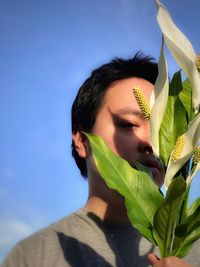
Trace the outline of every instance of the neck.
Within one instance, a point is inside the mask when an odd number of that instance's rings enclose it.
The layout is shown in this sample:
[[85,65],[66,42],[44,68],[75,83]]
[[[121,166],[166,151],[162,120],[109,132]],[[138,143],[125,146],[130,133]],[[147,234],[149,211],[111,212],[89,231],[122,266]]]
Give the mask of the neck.
[[125,206],[124,199],[118,192],[109,188],[101,177],[98,172],[94,172],[88,171],[89,194],[87,204],[86,202],[85,208],[89,211],[93,213],[97,216],[102,220],[106,220],[115,223],[130,223],[127,215],[127,211]]
[[[116,201],[109,201],[104,198],[100,196],[94,195],[90,195],[87,202],[85,208],[89,211],[93,213],[101,219],[101,220],[105,220],[116,223],[130,223],[130,222],[127,215],[127,211],[125,206],[123,197],[118,195]],[[114,192],[114,194],[119,194],[115,192]]]

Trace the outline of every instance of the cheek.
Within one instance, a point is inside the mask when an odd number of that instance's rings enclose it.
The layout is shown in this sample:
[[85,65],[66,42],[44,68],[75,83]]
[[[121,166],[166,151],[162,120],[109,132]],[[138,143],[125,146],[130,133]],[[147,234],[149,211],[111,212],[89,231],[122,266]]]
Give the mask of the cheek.
[[103,122],[101,124],[97,123],[96,124],[92,130],[92,133],[99,136],[103,138],[103,139],[106,143],[108,147],[114,151],[114,138],[113,140],[114,133],[114,129],[113,127],[108,125]]
[[120,135],[118,132],[116,139],[114,136],[113,141],[112,147],[111,149],[119,155],[125,159],[129,161],[134,159],[137,158],[138,152],[138,139],[133,137],[134,136],[128,136]]
[[92,133],[100,136],[103,138],[107,145],[111,150],[125,159],[129,161],[137,159],[138,155],[138,151],[140,136],[142,136],[141,130],[142,129],[133,131],[134,132],[124,130],[120,128],[119,129],[114,125],[112,121],[108,120],[105,115],[104,118],[106,119],[101,119],[100,116],[99,116],[92,130]]
[[94,127],[92,132],[97,135],[101,136],[104,140],[109,148],[114,152],[119,155],[125,154],[130,146],[129,141],[127,138],[125,138],[123,134],[122,134],[118,131],[116,131],[115,127],[111,124],[106,124],[105,126],[103,122],[101,125],[101,127],[100,128],[98,123],[96,126],[97,127]]

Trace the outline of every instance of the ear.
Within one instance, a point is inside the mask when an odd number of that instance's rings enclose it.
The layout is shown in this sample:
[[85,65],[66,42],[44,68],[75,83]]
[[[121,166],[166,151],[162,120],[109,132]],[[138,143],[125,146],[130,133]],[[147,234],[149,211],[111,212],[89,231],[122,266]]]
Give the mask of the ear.
[[75,148],[77,152],[81,158],[86,158],[87,156],[87,149],[86,138],[83,133],[82,133],[78,131],[76,133],[72,133],[72,139],[74,143]]

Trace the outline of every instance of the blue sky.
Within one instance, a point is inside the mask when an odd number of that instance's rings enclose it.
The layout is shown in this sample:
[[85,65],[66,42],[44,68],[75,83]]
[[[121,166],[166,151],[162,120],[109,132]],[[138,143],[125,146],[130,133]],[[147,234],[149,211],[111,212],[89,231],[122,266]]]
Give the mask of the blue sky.
[[[156,10],[153,0],[103,0],[99,1],[89,0],[0,0],[0,120],[1,124],[0,141],[0,261],[16,241],[80,208],[87,199],[87,184],[81,177],[71,156],[71,130],[70,113],[71,105],[78,89],[93,69],[115,57],[129,57],[139,50],[151,55],[158,59],[161,41],[161,35],[156,20]],[[184,0],[171,1],[163,0],[176,23],[191,41],[196,52],[200,52],[200,42],[199,27],[196,22],[199,15],[200,4],[195,0],[188,1]],[[200,183],[197,176],[192,189],[192,199],[200,194]],[[179,70],[168,52],[169,73]]]

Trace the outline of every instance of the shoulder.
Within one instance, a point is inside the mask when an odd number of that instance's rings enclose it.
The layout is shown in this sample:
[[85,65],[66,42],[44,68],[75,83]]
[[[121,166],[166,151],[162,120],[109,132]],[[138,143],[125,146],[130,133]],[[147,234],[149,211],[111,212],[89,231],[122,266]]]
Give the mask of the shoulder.
[[77,226],[80,224],[83,219],[79,214],[80,212],[78,211],[46,227],[26,238],[17,243],[3,263],[2,267],[27,266],[41,266],[38,264],[42,262],[47,258],[50,264],[60,253],[60,244],[59,239],[64,236],[71,235],[75,234]]

